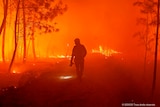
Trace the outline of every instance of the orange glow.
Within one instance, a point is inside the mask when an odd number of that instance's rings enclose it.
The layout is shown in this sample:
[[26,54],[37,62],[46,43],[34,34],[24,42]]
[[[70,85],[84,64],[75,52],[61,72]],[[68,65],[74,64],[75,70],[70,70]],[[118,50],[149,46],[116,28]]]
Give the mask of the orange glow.
[[[35,52],[37,58],[70,58],[71,52],[74,45],[74,40],[77,36],[81,39],[81,43],[85,45],[89,53],[97,51],[93,48],[100,44],[103,46],[111,47],[111,49],[105,51],[105,49],[99,49],[98,51],[103,54],[107,56],[117,52],[112,49],[123,51],[130,51],[135,50],[130,48],[131,46],[135,46],[136,42],[133,40],[132,35],[135,31],[136,25],[135,27],[136,21],[136,14],[135,7],[133,7],[133,0],[114,1],[106,0],[95,1],[91,0],[76,1],[68,0],[64,0],[63,2],[68,5],[68,10],[61,16],[56,17],[53,21],[47,23],[56,23],[55,27],[60,29],[60,32],[55,32],[48,34],[39,34],[39,31],[35,32],[34,38],[35,46]],[[5,57],[6,61],[10,61],[13,54],[14,46],[14,37],[13,39],[14,33],[14,11],[11,18],[10,14],[8,17],[7,30],[5,45]],[[18,46],[16,56],[16,60],[22,60],[23,56],[23,38],[21,33],[18,38]],[[30,36],[27,36],[27,60],[34,59],[33,51],[32,46],[32,41]],[[0,53],[0,61],[2,61],[2,53]],[[0,51],[2,48],[2,44],[0,44]],[[0,41],[2,41],[2,36],[0,36]],[[129,43],[131,45],[125,45]],[[2,17],[0,19],[2,22]]]
[[71,58],[71,56],[67,55],[68,56],[62,55],[58,55],[54,56],[50,55],[49,58]]
[[17,72],[14,70],[11,72],[15,74]]
[[114,54],[121,54],[121,52],[116,51],[112,49],[103,49],[103,47],[101,46],[99,46],[99,50],[93,49],[92,48],[92,53],[101,53],[103,55],[108,56],[112,56]]
[[60,76],[60,79],[69,79],[73,78],[73,76]]
[[[157,74],[153,71],[155,67],[154,54],[154,48],[147,46],[151,43],[155,44],[155,37],[150,41],[148,37],[143,41],[144,37],[136,38],[134,34],[138,31],[142,31],[142,35],[150,35],[149,32],[156,33],[154,27],[153,29],[149,29],[156,20],[151,23],[146,19],[156,19],[154,15],[148,15],[148,13],[153,12],[149,5],[146,6],[140,3],[139,4],[148,9],[150,12],[143,10],[133,6],[134,1],[139,1],[143,2],[149,0],[7,0],[10,2],[9,7],[13,7],[14,9],[8,11],[6,27],[5,44],[4,50],[5,62],[3,63],[2,47],[3,39],[3,31],[0,35],[0,105],[12,106],[17,105],[36,107],[40,106],[53,107],[59,106],[68,107],[95,107],[117,107],[129,104],[142,104],[155,103],[155,105],[160,105],[160,60],[157,61]],[[59,9],[58,7],[53,10],[47,7],[52,5],[53,5],[50,1],[61,1],[68,6],[67,11],[51,20],[46,20],[51,14],[46,10],[49,9],[53,13]],[[24,22],[22,2],[26,2],[25,7],[27,8],[32,8],[38,13],[35,15],[31,13],[34,11],[26,11],[26,47],[24,45]],[[20,5],[18,22],[19,24],[16,32],[14,32],[15,14],[15,8],[18,1],[22,5]],[[0,27],[3,19],[3,3],[7,3],[6,0],[1,0],[0,5]],[[137,26],[137,18],[141,17],[146,17],[143,23],[147,22],[148,26]],[[79,38],[81,44],[85,46],[87,52],[86,57],[82,46],[78,45],[75,47],[75,38]],[[14,61],[12,59],[15,46],[14,34],[17,34],[17,49]],[[54,30],[48,33],[41,33],[45,30],[50,30],[48,24],[54,26]],[[45,17],[45,19],[38,22],[36,17]],[[26,48],[26,56],[24,63],[23,61],[25,48]],[[49,15],[42,14],[45,10]],[[38,6],[43,11],[37,11]],[[152,79],[155,80],[156,84],[152,83]],[[139,13],[139,11],[144,11],[144,14]],[[156,85],[153,89],[152,84]],[[33,2],[33,6],[29,4]],[[155,3],[152,5],[156,5],[159,3]],[[148,52],[144,52],[146,48]],[[157,75],[153,77],[155,73]],[[39,12],[40,16],[37,15]]]
[[13,70],[12,73],[14,74],[21,73],[15,70]]

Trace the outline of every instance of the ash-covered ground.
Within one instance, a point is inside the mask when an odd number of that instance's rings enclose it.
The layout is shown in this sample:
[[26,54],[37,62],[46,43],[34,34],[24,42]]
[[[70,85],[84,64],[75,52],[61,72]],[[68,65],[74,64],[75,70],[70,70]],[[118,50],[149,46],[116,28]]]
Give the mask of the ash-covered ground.
[[153,104],[150,106],[160,106],[160,72],[159,68],[157,72],[156,89],[153,97],[151,94],[152,89],[153,73],[153,62],[147,63],[147,68],[144,72],[143,62],[135,59],[130,59],[122,55],[116,55],[111,57],[107,57],[97,54],[93,54],[87,56],[85,60],[85,70],[83,74],[83,78],[81,82],[76,79],[75,67],[69,67],[69,59],[64,59],[44,60],[33,62],[26,62],[25,64],[19,63],[15,63],[13,68],[12,73],[8,73],[7,69],[8,67],[8,63],[5,64],[3,63],[0,64],[0,107],[116,107],[127,106],[127,104],[135,105],[142,104],[144,107],[148,104]]

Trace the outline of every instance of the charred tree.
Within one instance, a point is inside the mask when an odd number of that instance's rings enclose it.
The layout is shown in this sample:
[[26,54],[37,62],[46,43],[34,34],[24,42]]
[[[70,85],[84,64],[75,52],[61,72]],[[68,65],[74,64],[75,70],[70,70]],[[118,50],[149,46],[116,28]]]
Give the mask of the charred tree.
[[[35,39],[35,35],[38,33],[34,33],[38,30],[40,35],[43,34],[54,32],[57,32],[58,31],[56,27],[55,29],[55,25],[51,23],[55,17],[57,17],[59,15],[63,14],[67,9],[67,5],[63,5],[62,1],[60,0],[60,1],[56,3],[56,2],[52,0],[48,0],[48,1],[29,2],[25,3],[27,4],[27,7],[32,7],[30,8],[26,8],[27,24],[31,25],[27,31],[29,31],[31,43],[32,43],[32,51],[34,59],[36,59],[36,52]],[[29,14],[33,13],[31,14],[33,15],[28,15],[28,11],[29,13]],[[27,51],[29,50],[28,48]]]
[[145,43],[144,41],[145,45],[145,49],[144,58],[144,74],[146,71],[147,59],[148,51],[148,47],[149,43],[148,43],[149,29],[149,22],[148,24],[149,20],[149,17],[148,19],[149,15],[147,14],[146,27],[146,35],[144,39]]
[[14,26],[15,30],[14,31],[14,45],[15,43],[13,55],[9,66],[9,70],[8,70],[10,73],[13,65],[13,63],[15,59],[17,48],[17,27],[18,17],[20,5],[20,0],[18,0],[16,12],[16,16]]
[[6,23],[8,11],[8,0],[3,0],[4,10],[4,16],[2,24],[0,30],[0,35],[3,30],[2,41],[2,61],[5,62],[5,42],[6,28]]
[[141,30],[137,32],[134,36],[139,38],[140,41],[143,46],[144,44],[144,73],[146,72],[147,62],[147,60],[150,58],[148,57],[154,55],[151,53],[155,50],[151,47],[153,47],[154,40],[154,36],[155,36],[152,30],[154,27],[155,29],[156,23],[156,18],[155,20],[156,14],[156,8],[155,8],[157,4],[154,0],[140,0],[135,2],[134,1],[134,6],[138,6],[140,9],[141,16],[138,18],[137,23],[139,25],[143,26]]
[[26,61],[26,18],[25,14],[26,16],[25,9],[25,4],[24,0],[22,0],[22,4],[23,14],[23,41],[24,45],[23,56],[23,63],[27,62]]
[[[28,39],[30,38],[32,44],[31,46],[34,59],[36,59],[36,47],[35,43],[36,35],[46,34],[47,33],[56,32],[57,30],[55,27],[53,20],[53,19],[59,15],[62,15],[67,9],[67,5],[64,5],[61,0],[11,0],[9,6],[8,5],[8,0],[3,0],[6,5],[4,7],[10,9],[7,11],[14,13],[12,14],[16,13],[17,16],[15,17],[17,18],[14,23],[14,24],[17,24],[17,26],[15,25],[14,38],[15,40],[13,44],[15,44],[14,48],[14,52],[12,56],[11,61],[12,62],[10,66],[12,66],[12,64],[15,58],[16,50],[19,58],[23,58],[22,59],[24,63],[26,61],[27,53],[29,53],[26,47],[27,47]],[[2,32],[6,21],[7,12],[4,12],[5,15],[4,16],[3,21],[0,27],[0,33]],[[20,54],[18,47],[17,49],[17,44],[21,46],[19,47],[24,50]],[[5,37],[3,37],[4,39],[3,43],[4,43],[3,47],[5,47]],[[3,52],[2,54],[5,58],[5,51],[1,51]],[[17,33],[19,28],[19,35],[15,33],[16,31]],[[16,15],[12,15],[12,17],[14,16]],[[7,25],[6,28],[8,27]],[[23,37],[22,39],[20,38]],[[19,22],[19,26],[18,24]]]
[[1,34],[6,23],[7,16],[8,6],[8,0],[3,0],[4,10],[4,15],[2,23],[0,29],[0,34]]
[[2,38],[2,61],[5,62],[5,41],[6,29],[6,24],[4,27]]
[[157,26],[156,31],[156,37],[155,42],[156,40],[155,45],[155,51],[154,64],[154,69],[153,78],[152,91],[152,95],[154,95],[154,93],[156,86],[156,78],[157,68],[157,64],[158,50],[158,44],[159,30],[159,9],[160,5],[159,7],[160,3],[159,5],[160,1],[158,0],[157,9],[157,24],[156,28]]
[[32,28],[33,26],[32,31],[31,37],[32,43],[32,50],[34,59],[36,59],[36,55],[35,46],[34,38],[35,40],[34,35],[35,30],[34,32],[35,24],[33,21],[33,25]]

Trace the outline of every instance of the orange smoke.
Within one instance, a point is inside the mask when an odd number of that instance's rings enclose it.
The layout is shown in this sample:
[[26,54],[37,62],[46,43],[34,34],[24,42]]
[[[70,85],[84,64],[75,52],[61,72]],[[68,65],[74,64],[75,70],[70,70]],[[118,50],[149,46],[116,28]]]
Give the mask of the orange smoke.
[[[69,57],[71,53],[72,49],[74,45],[74,41],[73,41],[76,37],[80,38],[82,44],[84,44],[89,52],[96,51],[92,49],[100,44],[105,47],[111,47],[110,51],[98,50],[102,53],[108,56],[117,51],[111,49],[119,50],[122,52],[125,50],[129,51],[132,50],[130,47],[136,44],[133,40],[132,36],[135,31],[136,18],[132,0],[110,1],[112,0],[102,0],[98,1],[94,0],[84,0],[80,1],[66,0],[63,2],[68,5],[68,10],[64,15],[56,17],[52,23],[57,23],[55,27],[60,29],[60,32],[55,32],[48,34],[43,34],[35,33],[35,39],[34,37],[36,56],[44,58],[49,57]],[[7,31],[5,51],[5,56],[7,60],[11,59],[13,52],[14,43],[13,32],[13,23],[11,23],[10,30]],[[32,44],[30,38],[31,37],[27,37],[27,59],[33,59]],[[17,59],[22,59],[23,53],[23,42],[21,37],[19,41],[17,53]],[[0,61],[2,56],[0,52]],[[1,43],[0,48],[1,50]],[[1,36],[0,39],[1,41]]]

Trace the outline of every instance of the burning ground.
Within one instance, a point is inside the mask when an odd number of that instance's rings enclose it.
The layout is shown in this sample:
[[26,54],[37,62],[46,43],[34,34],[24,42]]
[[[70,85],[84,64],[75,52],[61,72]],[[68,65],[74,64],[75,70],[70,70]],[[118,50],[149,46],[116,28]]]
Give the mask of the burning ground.
[[69,61],[67,58],[59,59],[51,59],[46,61],[29,62],[25,64],[15,64],[15,69],[17,65],[18,66],[16,70],[12,73],[7,73],[7,64],[1,64],[0,71],[0,85],[1,89],[0,94],[0,107],[17,107],[19,106],[24,107],[60,107],[120,107],[124,104],[130,103],[131,104],[154,104],[159,107],[160,103],[159,80],[159,73],[157,79],[157,84],[154,97],[151,97],[152,77],[152,63],[148,63],[146,72],[143,71],[143,62],[136,60],[130,59],[126,56],[120,55],[114,55],[107,58],[100,54],[95,53],[87,56],[85,62],[85,70],[82,82],[79,82],[76,78],[75,67],[69,67]]

